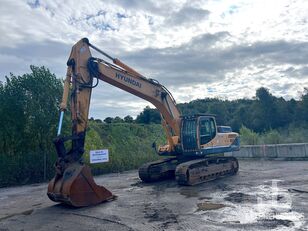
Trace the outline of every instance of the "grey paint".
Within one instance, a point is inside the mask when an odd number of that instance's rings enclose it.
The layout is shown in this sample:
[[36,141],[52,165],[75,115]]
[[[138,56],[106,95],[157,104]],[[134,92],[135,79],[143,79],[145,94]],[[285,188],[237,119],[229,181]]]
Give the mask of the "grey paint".
[[241,147],[240,151],[226,154],[228,156],[234,156],[240,158],[262,158],[271,159],[275,158],[284,159],[301,159],[308,158],[308,143],[295,143],[291,144],[281,144],[259,145],[247,145],[241,146]]

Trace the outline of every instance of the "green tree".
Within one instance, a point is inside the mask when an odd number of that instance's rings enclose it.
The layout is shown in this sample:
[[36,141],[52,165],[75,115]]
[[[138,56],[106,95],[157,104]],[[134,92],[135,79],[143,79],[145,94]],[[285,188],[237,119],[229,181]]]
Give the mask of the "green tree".
[[20,76],[15,76],[11,73],[10,77],[6,77],[6,83],[1,83],[0,120],[2,121],[0,131],[0,147],[1,151],[0,156],[0,168],[1,174],[0,184],[4,185],[10,181],[17,183],[24,182],[38,182],[51,176],[43,174],[50,172],[49,169],[53,169],[53,165],[55,158],[55,154],[52,141],[56,134],[56,129],[58,117],[58,107],[62,94],[63,88],[61,80],[57,79],[48,69],[41,67],[30,66],[31,73]]
[[128,115],[124,117],[124,122],[127,123],[133,123],[134,121],[133,117],[132,117],[129,115]]
[[308,122],[308,88],[305,88],[305,89],[301,97],[301,101],[300,99],[297,110],[297,115],[299,120],[302,121]]
[[160,114],[157,109],[153,109],[148,106],[142,110],[144,111],[142,112],[137,116],[136,121],[138,123],[146,124],[157,123],[157,124],[161,123],[161,119]]
[[122,123],[125,121],[123,119],[118,116],[116,116],[113,120],[112,122],[115,123]]
[[104,122],[108,124],[112,123],[114,119],[111,117],[106,117],[104,120]]
[[274,102],[274,97],[272,96],[267,88],[262,87],[256,90],[256,98],[257,100],[253,103],[251,107],[251,111],[253,111],[252,124],[252,126],[251,126],[254,130],[258,132],[262,132],[268,130],[273,127],[273,121],[277,118],[276,109]]

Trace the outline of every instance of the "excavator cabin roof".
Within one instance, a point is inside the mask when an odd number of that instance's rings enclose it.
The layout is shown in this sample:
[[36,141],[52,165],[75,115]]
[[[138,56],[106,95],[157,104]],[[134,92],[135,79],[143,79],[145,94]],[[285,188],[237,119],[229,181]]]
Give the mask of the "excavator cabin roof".
[[190,115],[183,115],[179,117],[185,119],[190,119],[197,118],[202,116],[207,117],[216,117],[216,115],[214,114],[200,113],[196,113],[198,114]]

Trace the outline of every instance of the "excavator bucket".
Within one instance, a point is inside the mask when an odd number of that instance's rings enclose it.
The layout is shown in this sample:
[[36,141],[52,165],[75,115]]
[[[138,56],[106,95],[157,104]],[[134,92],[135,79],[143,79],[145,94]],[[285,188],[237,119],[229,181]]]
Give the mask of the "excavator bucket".
[[57,173],[55,177],[49,182],[47,196],[53,201],[62,203],[70,205],[76,207],[81,207],[95,205],[106,201],[113,200],[115,197],[111,192],[104,187],[97,185],[94,181],[90,168],[86,165],[76,162],[71,164],[67,167],[62,175]]

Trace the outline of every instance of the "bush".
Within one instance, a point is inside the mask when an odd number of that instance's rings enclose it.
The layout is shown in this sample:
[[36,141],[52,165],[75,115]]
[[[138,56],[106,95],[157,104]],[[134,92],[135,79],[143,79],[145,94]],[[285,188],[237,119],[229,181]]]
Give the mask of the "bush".
[[261,136],[261,143],[264,144],[278,144],[283,142],[283,138],[280,133],[276,130],[270,130],[269,132],[265,133]]
[[259,144],[260,140],[259,135],[253,131],[244,126],[243,125],[240,129],[241,140],[241,144],[246,145],[254,145]]
[[123,123],[101,124],[91,121],[89,124],[89,130],[86,137],[85,153],[84,157],[86,162],[89,163],[89,154],[90,150],[107,149],[109,150],[109,163],[92,164],[91,167],[94,174],[97,174],[113,172],[119,172],[132,169],[135,169],[139,167],[144,163],[158,159],[159,157],[154,151],[151,146],[152,142],[156,140],[161,144],[165,142],[165,137],[161,125],[151,124],[153,125],[146,125]]

